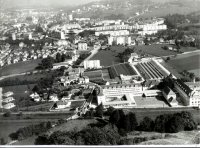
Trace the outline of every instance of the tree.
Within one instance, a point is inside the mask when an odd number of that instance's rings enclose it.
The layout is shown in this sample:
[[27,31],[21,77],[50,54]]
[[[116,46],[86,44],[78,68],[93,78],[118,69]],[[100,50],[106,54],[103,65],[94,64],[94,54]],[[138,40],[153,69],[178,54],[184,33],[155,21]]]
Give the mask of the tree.
[[143,98],[146,98],[146,96],[144,92],[142,95]]
[[58,52],[56,55],[56,62],[58,63],[62,61],[62,58],[60,53]]
[[165,128],[165,116],[163,115],[159,115],[161,116],[156,117],[155,121],[155,125],[154,129],[157,133],[158,132],[164,133],[166,131]]
[[107,110],[105,114],[109,116],[111,116],[113,112],[115,109],[114,107],[110,106],[111,107],[107,108]]
[[119,121],[120,117],[119,110],[114,110],[111,115],[109,119],[109,122],[113,124],[117,124]]
[[40,90],[38,86],[36,85],[35,85],[32,90],[34,92],[39,92]]
[[123,128],[126,132],[130,132],[131,131],[131,127],[129,115],[125,115],[124,118],[121,118],[122,122],[122,127],[120,128]]
[[147,117],[143,117],[145,118],[140,122],[139,126],[139,130],[144,131],[153,131],[154,129],[154,122],[151,118]]
[[184,125],[183,118],[180,118],[182,117],[178,114],[174,114],[173,117],[171,117],[167,123],[166,121],[166,125],[167,129],[166,127],[166,132],[172,133],[176,133],[184,130]]
[[169,49],[168,46],[161,47],[165,50],[168,50]]
[[194,80],[195,76],[195,74],[194,73],[190,73],[189,76],[191,80]]
[[130,131],[132,131],[136,130],[136,129],[138,125],[137,119],[134,113],[130,112],[128,115],[130,124]]
[[61,62],[63,62],[69,57],[65,54],[62,54],[61,57]]
[[5,139],[4,138],[0,138],[0,145],[5,145],[7,143]]
[[53,63],[55,62],[53,58],[52,57],[48,57],[44,59],[42,59],[41,63],[39,63],[38,67],[35,68],[37,69],[44,69],[53,68]]
[[48,135],[42,134],[44,135],[40,135],[35,139],[35,143],[33,144],[38,145],[48,145],[49,144]]
[[104,110],[102,103],[96,107],[96,116],[98,117],[102,117],[103,115],[103,108]]
[[181,116],[183,119],[184,126],[184,130],[188,131],[193,130],[197,128],[197,124],[195,122],[191,113],[189,112],[183,111],[182,113],[181,111]]
[[8,111],[2,115],[5,117],[10,117],[11,115],[11,113],[12,112]]

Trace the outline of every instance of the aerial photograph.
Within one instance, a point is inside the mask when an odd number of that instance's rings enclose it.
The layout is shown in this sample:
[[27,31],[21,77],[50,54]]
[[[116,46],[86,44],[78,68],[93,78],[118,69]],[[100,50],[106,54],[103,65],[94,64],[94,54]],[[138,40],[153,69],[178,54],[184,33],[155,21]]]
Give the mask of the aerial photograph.
[[0,147],[44,147],[59,146],[70,147],[101,146],[122,147],[126,146],[133,147],[174,146],[178,147],[187,146],[200,146],[200,0],[0,0]]

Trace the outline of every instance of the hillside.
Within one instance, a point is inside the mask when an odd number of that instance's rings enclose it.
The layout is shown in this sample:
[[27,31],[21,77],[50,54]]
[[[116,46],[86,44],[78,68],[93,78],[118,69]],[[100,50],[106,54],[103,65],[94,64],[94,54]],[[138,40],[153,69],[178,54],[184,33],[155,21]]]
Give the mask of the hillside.
[[153,17],[161,17],[170,14],[177,14],[175,13],[183,14],[187,14],[198,11],[200,10],[200,7],[197,7],[200,5],[200,1],[196,0],[167,0],[160,2],[160,0],[122,0],[124,1],[116,0],[103,0],[101,1],[89,3],[88,4],[77,7],[77,9],[80,9],[77,14],[75,10],[74,16],[79,17],[86,17],[108,19],[117,18],[113,16],[119,15],[121,16],[117,19],[126,19],[132,17],[140,17],[144,18]]

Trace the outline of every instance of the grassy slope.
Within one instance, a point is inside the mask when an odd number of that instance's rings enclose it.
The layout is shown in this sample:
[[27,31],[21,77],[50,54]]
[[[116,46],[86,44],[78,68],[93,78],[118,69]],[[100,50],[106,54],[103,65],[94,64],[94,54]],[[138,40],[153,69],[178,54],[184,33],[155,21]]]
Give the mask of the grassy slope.
[[41,62],[41,59],[36,59],[38,60],[33,60],[29,61],[21,62],[14,64],[8,65],[0,69],[0,76],[15,74],[23,73],[26,72],[33,71],[35,68],[36,67],[39,65],[37,64]]
[[200,52],[196,53],[187,54],[179,55],[175,58],[174,58],[169,61],[168,62],[169,65],[175,69],[180,72],[184,70],[190,71],[195,73],[196,75],[200,75]]

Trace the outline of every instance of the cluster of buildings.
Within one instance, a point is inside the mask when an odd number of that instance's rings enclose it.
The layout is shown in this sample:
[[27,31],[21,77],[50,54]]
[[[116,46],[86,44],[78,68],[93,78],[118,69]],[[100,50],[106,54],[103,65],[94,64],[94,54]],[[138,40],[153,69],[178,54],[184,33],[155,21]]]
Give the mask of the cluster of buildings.
[[[98,104],[103,104],[106,109],[111,106],[117,108],[141,108],[167,107],[182,107],[186,106],[193,107],[200,107],[200,84],[193,82],[185,83],[181,80],[177,78],[172,74],[164,67],[160,63],[162,59],[154,58],[141,58],[136,61],[132,61],[129,63],[116,65],[112,65],[108,71],[111,77],[112,81],[110,81],[104,77],[105,74],[103,69],[98,71],[104,74],[99,76],[93,72],[93,80],[95,79],[94,76],[96,76],[96,80],[102,78],[109,83],[99,86],[99,92],[97,98]],[[163,88],[156,87],[161,83],[165,84]],[[90,78],[91,73],[87,74]],[[129,68],[130,72],[127,72]],[[120,78],[120,81],[116,80]],[[142,77],[139,79],[137,78]]]
[[156,34],[159,31],[168,29],[167,28],[167,27],[164,23],[164,19],[160,18],[156,18],[152,19],[133,23],[127,23],[123,22],[120,20],[115,21],[111,20],[104,20],[94,24],[97,25],[92,28],[95,32],[96,37],[97,36],[104,35],[109,35],[108,40],[108,44],[111,45],[114,43],[112,42],[116,42],[116,44],[124,45],[128,44],[129,45],[135,45],[135,40],[134,40],[130,37],[133,36],[133,31],[135,36],[135,34],[137,34],[141,36]]
[[16,106],[14,102],[15,100],[13,97],[13,95],[14,93],[10,91],[9,91],[5,93],[1,93],[3,92],[3,88],[0,88],[0,108],[3,109],[9,110],[10,109],[14,108]]
[[[32,93],[30,96],[30,98],[34,100],[35,102],[44,101],[54,102],[54,104],[50,109],[50,111],[68,110],[73,109],[77,109],[84,105],[85,103],[87,98],[85,98],[85,95],[91,94],[94,89],[94,84],[91,85],[87,76],[81,76],[83,72],[83,69],[79,68],[72,69],[71,67],[64,71],[68,73],[68,76],[61,76],[57,78],[56,79],[52,87],[52,89],[56,89],[57,90],[60,88],[69,88],[73,85],[74,87],[70,89],[59,91],[61,92],[55,92],[45,96],[48,96],[45,100],[44,95],[46,94],[39,94],[36,92]],[[65,94],[63,95],[59,96],[61,95],[59,94]]]

